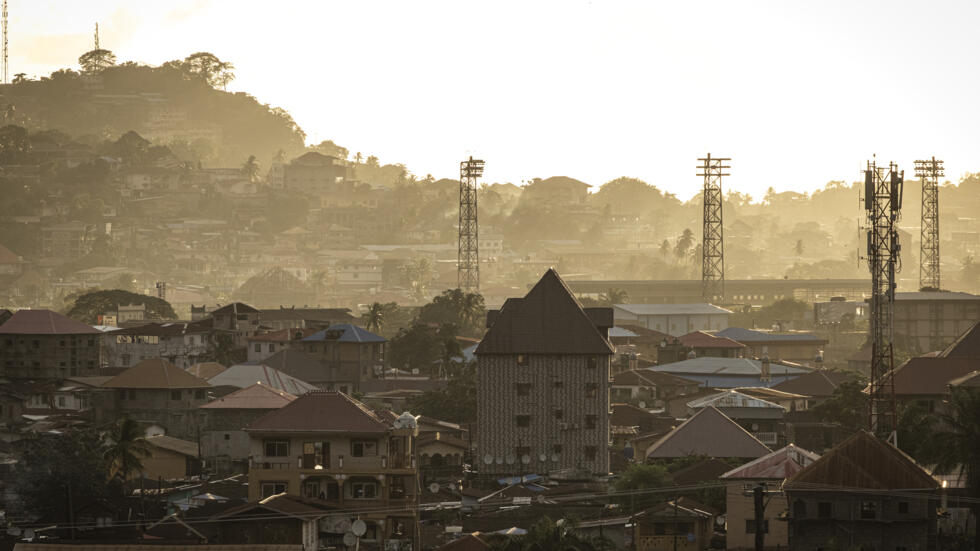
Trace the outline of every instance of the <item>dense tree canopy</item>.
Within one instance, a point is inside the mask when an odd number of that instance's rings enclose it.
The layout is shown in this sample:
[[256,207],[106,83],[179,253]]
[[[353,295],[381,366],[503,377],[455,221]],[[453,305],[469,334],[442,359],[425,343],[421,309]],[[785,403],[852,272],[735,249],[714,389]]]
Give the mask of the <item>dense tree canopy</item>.
[[116,289],[89,292],[76,297],[66,312],[67,316],[87,324],[96,324],[99,315],[113,312],[121,305],[136,305],[143,304],[146,308],[146,320],[176,319],[177,316],[170,304],[164,300],[159,298]]

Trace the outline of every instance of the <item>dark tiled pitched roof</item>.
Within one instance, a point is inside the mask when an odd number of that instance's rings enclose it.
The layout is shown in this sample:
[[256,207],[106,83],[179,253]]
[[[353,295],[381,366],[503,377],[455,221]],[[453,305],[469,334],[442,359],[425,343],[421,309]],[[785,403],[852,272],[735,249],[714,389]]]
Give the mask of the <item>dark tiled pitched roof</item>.
[[146,359],[104,383],[102,388],[143,389],[175,389],[208,388],[212,386],[206,381],[201,379],[163,359]]
[[374,413],[359,402],[342,393],[329,391],[312,391],[298,398],[282,408],[269,413],[252,423],[246,430],[250,431],[325,432],[381,433],[389,431],[389,425]]
[[790,490],[812,490],[850,488],[885,490],[934,489],[939,486],[938,482],[908,456],[893,446],[876,438],[867,431],[859,431],[786,481],[784,488]]
[[967,358],[980,359],[980,322],[978,322],[960,336],[944,350],[940,353],[940,357],[962,357]]
[[235,302],[217,309],[211,312],[211,315],[225,315],[240,314],[261,313],[258,309],[241,302]]
[[824,397],[833,395],[836,388],[843,382],[858,378],[855,374],[837,371],[817,370],[792,379],[785,380],[771,388],[780,391],[812,397]]
[[100,332],[93,327],[77,321],[50,310],[19,310],[0,327],[0,334],[41,335],[80,334],[99,334]]
[[743,428],[715,408],[708,406],[693,416],[655,443],[646,450],[646,458],[672,458],[696,455],[724,458],[734,457],[747,458],[756,458],[768,454],[771,450]]
[[614,350],[603,334],[593,322],[591,317],[580,305],[555,270],[549,269],[523,299],[512,298],[507,300],[499,312],[489,314],[492,321],[488,331],[476,350],[476,354],[586,354],[611,355]]

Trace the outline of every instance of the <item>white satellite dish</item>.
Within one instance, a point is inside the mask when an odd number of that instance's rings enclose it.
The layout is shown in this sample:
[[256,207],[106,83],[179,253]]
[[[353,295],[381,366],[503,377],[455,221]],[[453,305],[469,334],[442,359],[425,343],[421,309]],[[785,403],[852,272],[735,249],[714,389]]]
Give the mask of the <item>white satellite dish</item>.
[[343,542],[346,546],[351,547],[357,544],[358,538],[352,532],[346,532],[343,537]]
[[543,462],[547,461],[547,454],[543,453],[542,452],[539,456],[539,461]]
[[513,464],[517,461],[515,456],[511,454],[506,456],[506,463],[509,465]]
[[358,519],[353,522],[351,526],[351,530],[353,534],[358,537],[363,536],[366,532],[367,528],[366,523],[362,520]]
[[559,461],[559,457],[558,454],[555,453],[551,455],[551,458],[552,462],[557,462]]
[[457,488],[456,484],[451,482],[448,486],[450,490],[455,491],[457,490]]
[[436,482],[432,482],[428,487],[429,491],[434,494],[439,492],[439,484]]
[[521,462],[526,465],[530,463],[531,459],[530,455],[526,454],[523,454],[521,458]]
[[638,404],[641,409],[645,409],[646,407],[646,402],[644,401],[640,401],[639,404]]
[[504,463],[504,458],[500,456],[497,456],[495,460],[496,464],[498,464],[499,465]]
[[484,463],[488,465],[492,464],[494,459],[492,455],[490,454],[486,454],[483,459]]

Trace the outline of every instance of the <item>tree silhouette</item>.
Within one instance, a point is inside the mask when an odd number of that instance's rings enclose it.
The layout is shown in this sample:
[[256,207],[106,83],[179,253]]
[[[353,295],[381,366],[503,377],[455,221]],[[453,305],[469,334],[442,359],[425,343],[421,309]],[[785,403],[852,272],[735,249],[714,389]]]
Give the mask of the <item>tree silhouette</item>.
[[683,260],[687,255],[694,243],[693,232],[689,229],[685,229],[675,245],[674,253],[678,260]]
[[628,294],[625,290],[616,288],[609,288],[606,292],[599,295],[599,303],[605,306],[611,306],[617,304],[623,304],[628,302],[629,298]]
[[104,454],[109,468],[108,479],[118,478],[122,481],[128,480],[132,474],[143,471],[142,459],[150,456],[150,447],[143,437],[143,432],[137,422],[129,418],[122,418],[117,422],[108,436],[108,444]]
[[104,49],[93,49],[81,55],[77,60],[85,73],[98,73],[109,67],[116,65],[116,57],[110,50]]
[[258,179],[260,171],[260,166],[255,155],[250,155],[246,161],[242,166],[241,171],[243,175],[248,178],[249,182],[254,182]]
[[185,58],[183,65],[183,69],[188,73],[199,77],[210,86],[213,88],[221,87],[223,90],[235,77],[233,64],[229,62],[222,62],[218,57],[211,53],[207,52],[197,52]]
[[[967,492],[972,501],[970,505],[971,512],[974,517],[974,527],[980,519],[980,456],[980,389],[966,387],[952,387],[947,411],[940,416],[940,422],[936,424],[936,454],[937,472],[944,473],[957,472],[965,478]],[[980,550],[980,533],[974,539],[974,550]]]

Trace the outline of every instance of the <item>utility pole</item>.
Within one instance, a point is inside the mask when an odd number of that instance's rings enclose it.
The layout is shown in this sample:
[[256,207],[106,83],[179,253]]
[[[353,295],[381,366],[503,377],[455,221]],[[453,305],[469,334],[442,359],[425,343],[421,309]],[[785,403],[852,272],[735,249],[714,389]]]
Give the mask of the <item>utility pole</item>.
[[754,515],[754,545],[755,551],[764,551],[765,530],[766,526],[765,515],[765,505],[763,499],[765,487],[763,483],[759,483],[753,489]]
[[896,285],[895,276],[900,257],[900,246],[896,223],[900,215],[905,172],[900,172],[895,163],[889,163],[888,167],[878,167],[874,161],[866,163],[864,200],[868,226],[867,233],[867,258],[872,284],[870,303],[871,307],[870,324],[872,351],[869,396],[869,428],[874,434],[889,435],[896,430],[897,421],[892,370],[894,366],[893,345],[893,309]]
[[940,274],[938,193],[939,177],[944,176],[944,170],[943,161],[934,158],[915,161],[915,175],[922,183],[921,208],[920,273],[919,284],[921,288],[931,288],[939,291],[941,285]]
[[477,179],[482,176],[485,164],[483,160],[474,160],[471,155],[469,159],[460,163],[459,225],[458,248],[458,288],[466,292],[479,292],[479,257],[477,209]]
[[709,152],[706,158],[699,158],[698,175],[704,177],[703,190],[703,231],[702,254],[702,295],[705,300],[714,302],[723,301],[725,293],[724,286],[724,253],[722,203],[722,177],[731,175],[724,170],[732,168],[725,163],[730,162],[731,158],[712,158]]

